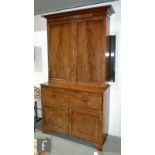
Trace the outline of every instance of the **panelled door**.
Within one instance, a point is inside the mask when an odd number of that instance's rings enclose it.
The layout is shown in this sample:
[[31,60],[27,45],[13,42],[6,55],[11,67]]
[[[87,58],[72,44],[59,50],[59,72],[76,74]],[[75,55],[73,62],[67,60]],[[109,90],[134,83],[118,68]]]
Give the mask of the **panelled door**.
[[57,106],[56,105],[52,105],[48,106],[44,105],[43,116],[44,114],[44,122],[43,122],[45,127],[50,130],[53,131],[57,131],[64,134],[68,134],[68,108]]
[[68,81],[75,81],[75,64],[76,48],[76,26],[74,23],[66,22],[67,23],[53,24],[49,24],[48,29],[48,36],[49,44],[48,42],[49,53],[48,58],[49,56],[48,62],[49,60],[49,79],[62,79]]
[[77,82],[88,83],[93,83],[91,82],[98,83],[103,83],[104,79],[104,57],[103,53],[104,53],[103,45],[105,44],[104,35],[106,35],[103,28],[104,25],[103,20],[89,20],[87,21],[78,22],[77,25],[77,49],[78,47],[77,54],[77,64],[76,78]]
[[72,108],[70,109],[69,110],[69,134],[86,140],[94,142],[102,142],[103,139],[102,134],[102,121],[103,121],[101,116],[103,115],[99,112],[93,112],[86,109],[80,109]]

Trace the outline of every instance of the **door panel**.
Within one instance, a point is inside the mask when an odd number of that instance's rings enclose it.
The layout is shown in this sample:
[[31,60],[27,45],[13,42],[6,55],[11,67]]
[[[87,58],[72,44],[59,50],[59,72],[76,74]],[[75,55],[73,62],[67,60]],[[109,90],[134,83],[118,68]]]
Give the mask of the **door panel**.
[[69,133],[71,135],[87,140],[94,142],[102,142],[102,131],[101,127],[102,125],[102,121],[100,112],[91,112],[87,110],[81,109],[82,110],[77,110],[72,108],[69,113],[70,120]]
[[55,106],[51,106],[52,105],[48,106],[44,106],[44,124],[48,130],[57,131],[61,133],[68,133],[68,108],[60,107],[53,105]]
[[104,51],[103,46],[105,42],[104,37],[103,25],[104,25],[102,20],[95,20],[97,21],[93,21],[81,22],[77,23],[77,46],[78,50],[77,55],[77,81],[80,82],[93,82],[102,83],[104,80],[104,74],[103,76],[104,70]]
[[53,25],[49,26],[49,66],[50,64],[49,69],[50,67],[49,76],[51,78],[62,79],[71,81],[75,81],[75,41],[76,37],[75,32],[76,34],[76,28],[75,24],[68,23],[64,23],[64,24],[57,25]]

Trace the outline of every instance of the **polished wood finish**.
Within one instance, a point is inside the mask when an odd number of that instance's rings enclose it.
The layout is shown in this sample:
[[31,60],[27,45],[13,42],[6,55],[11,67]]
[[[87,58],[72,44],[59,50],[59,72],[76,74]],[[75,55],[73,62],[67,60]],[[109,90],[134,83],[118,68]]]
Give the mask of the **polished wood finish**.
[[41,90],[43,113],[43,131],[53,131],[74,136],[87,141],[95,145],[98,150],[102,148],[104,134],[103,127],[104,124],[103,119],[103,97],[104,91],[107,87],[105,83],[107,73],[106,66],[106,59],[105,55],[107,43],[107,37],[109,30],[109,20],[110,16],[113,12],[112,6],[106,6],[102,7],[88,9],[50,15],[44,16],[47,18],[48,32],[48,74],[49,78],[47,83],[41,85]]
[[83,139],[89,141],[96,143],[102,143],[103,139],[102,139],[103,137],[101,133],[102,133],[102,125],[103,121],[101,115],[102,117],[102,113],[100,112],[95,111],[91,111],[85,108],[81,109],[71,108],[69,114],[70,119],[69,130],[69,134]]
[[100,93],[93,93],[81,91],[75,90],[69,90],[71,89],[66,90],[65,88],[47,87],[42,87],[42,102],[46,104],[51,105],[55,104],[60,106],[69,107],[82,107],[94,109],[98,110],[102,110],[102,94]]
[[44,120],[44,124],[47,124],[47,127],[46,128],[51,130],[60,132],[61,133],[68,133],[68,108],[63,107],[50,104],[50,106],[47,105],[47,107],[45,104],[44,109],[44,114],[45,112]]
[[49,51],[51,51],[50,54],[49,58],[50,62],[50,72],[49,74],[50,78],[64,79],[70,81],[75,81],[75,72],[74,74],[75,63],[73,65],[73,62],[75,62],[75,57],[74,49],[75,45],[74,28],[74,24],[68,23],[66,24],[62,24],[54,26],[50,26],[49,30],[50,42]]

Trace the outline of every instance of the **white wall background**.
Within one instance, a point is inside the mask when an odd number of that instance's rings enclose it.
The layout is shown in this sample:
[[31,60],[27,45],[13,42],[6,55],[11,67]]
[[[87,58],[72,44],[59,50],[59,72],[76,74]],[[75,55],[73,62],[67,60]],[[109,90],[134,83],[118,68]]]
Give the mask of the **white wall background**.
[[[110,96],[109,115],[109,134],[121,137],[121,100],[120,81],[120,55],[121,57],[120,48],[120,32],[121,12],[121,6],[120,1],[115,1],[117,2],[106,3],[107,4],[112,4],[115,11],[115,14],[111,15],[110,32],[112,34],[116,34],[117,36],[117,44],[116,63],[116,82],[111,84],[110,91]],[[45,19],[39,15],[38,15],[34,17],[34,42],[34,46],[39,47],[41,48],[42,62],[42,67],[41,71],[34,72],[34,85],[38,85],[41,83],[47,82],[48,80],[48,71],[47,48],[47,38],[46,23],[46,19]],[[105,3],[104,4],[94,5],[92,7],[97,6],[105,5]],[[35,51],[36,56],[35,62],[37,58],[37,51]],[[86,7],[81,7],[84,8],[88,8]],[[35,65],[37,65],[36,62]]]
[[116,2],[113,2],[113,7],[115,11],[115,15],[114,13],[111,17],[110,28],[110,33],[112,34],[116,34],[117,36],[117,42],[116,49],[117,47],[116,56],[116,72],[115,70],[116,78],[116,82],[111,85],[110,90],[110,105],[109,128],[109,134],[114,135],[121,137],[121,100],[120,79],[121,75],[120,74],[120,63],[121,59],[120,46],[120,38],[121,20],[121,5],[120,1]]
[[39,85],[41,83],[47,82],[48,78],[48,67],[47,50],[47,37],[46,24],[46,20],[40,16],[35,16],[34,21],[34,27],[35,25],[34,30],[35,31],[34,38],[34,47],[38,47],[42,50],[41,51],[37,51],[36,48],[35,49],[35,57],[34,66],[35,64],[34,69],[37,65],[37,63],[36,62],[38,58],[37,56],[38,56],[37,52],[42,52],[41,53],[42,57],[41,71],[35,71],[34,74],[34,83],[35,85]]

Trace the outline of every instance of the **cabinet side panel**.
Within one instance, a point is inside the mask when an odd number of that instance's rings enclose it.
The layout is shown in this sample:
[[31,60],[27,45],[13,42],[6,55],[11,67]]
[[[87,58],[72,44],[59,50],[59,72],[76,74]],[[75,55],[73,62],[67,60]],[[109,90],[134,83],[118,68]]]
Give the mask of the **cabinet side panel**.
[[106,64],[105,62],[105,78],[107,82],[108,80],[109,76],[108,78],[109,74],[108,76],[109,72],[109,58],[108,60],[109,56],[109,41],[110,27],[110,20],[107,16],[106,19],[106,47],[105,60]]

